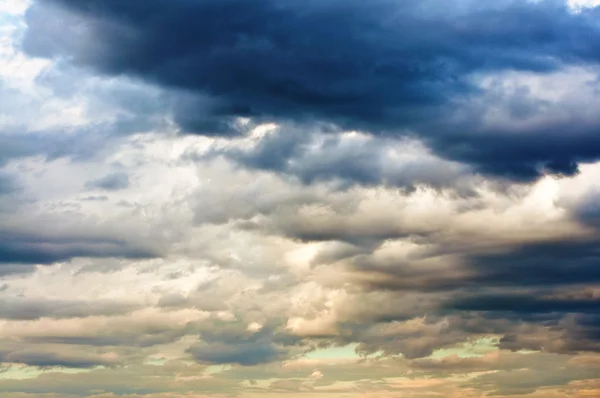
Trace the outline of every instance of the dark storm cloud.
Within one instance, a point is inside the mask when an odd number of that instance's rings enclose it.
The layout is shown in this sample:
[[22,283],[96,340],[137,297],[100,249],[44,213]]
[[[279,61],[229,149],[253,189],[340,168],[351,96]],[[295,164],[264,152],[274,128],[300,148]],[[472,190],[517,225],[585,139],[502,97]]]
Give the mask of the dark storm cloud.
[[34,320],[42,318],[53,318],[57,319],[74,318],[84,318],[90,316],[127,314],[140,306],[130,303],[114,302],[102,300],[91,302],[82,301],[52,300],[3,299],[0,299],[0,319],[23,320]]
[[129,174],[122,172],[116,172],[107,175],[98,179],[89,181],[85,185],[87,189],[92,190],[96,189],[110,191],[114,191],[121,190],[125,189],[129,187],[130,183]]
[[530,314],[553,313],[563,314],[568,313],[596,313],[600,312],[600,300],[592,298],[574,298],[570,299],[566,298],[538,297],[534,291],[527,294],[510,294],[510,293],[494,295],[475,295],[470,297],[458,298],[447,304],[448,307],[459,310],[474,311],[505,312],[510,312],[518,314]]
[[[373,295],[385,293],[388,305],[400,308],[405,301],[414,312],[385,309],[385,305],[369,305],[371,318],[356,315],[339,324],[342,329],[346,327],[352,331],[344,342],[359,341],[361,350],[373,353],[385,347],[388,352],[401,352],[408,357],[422,357],[449,342],[466,341],[474,336],[493,335],[503,336],[499,343],[499,348],[518,351],[523,349],[562,353],[572,353],[586,351],[600,352],[600,302],[591,288],[600,281],[600,263],[599,238],[587,241],[558,241],[526,244],[508,248],[492,254],[464,254],[432,264],[414,259],[410,261],[374,258],[368,255],[355,256],[348,264],[355,277],[352,281]],[[449,322],[441,336],[437,327],[409,330],[423,340],[410,341],[404,334],[400,342],[379,330],[396,321],[402,322],[427,313],[427,321],[434,325],[444,318]],[[420,297],[415,302],[407,301],[411,297]],[[376,318],[372,317],[378,311],[382,313]],[[382,322],[376,327],[372,325],[377,322]]]
[[0,347],[0,363],[17,363],[44,368],[51,367],[79,368],[86,369],[101,366],[108,366],[115,365],[115,362],[97,355],[76,354],[62,353],[16,347],[17,348],[10,348]]
[[[489,2],[461,1],[451,7],[441,0],[411,1],[374,0],[369,2],[332,0],[317,2],[238,0],[131,0],[38,0],[27,14],[29,28],[23,45],[30,54],[47,57],[65,57],[78,65],[113,75],[131,75],[186,94],[175,102],[175,118],[186,132],[206,134],[240,134],[240,129],[231,124],[237,115],[262,120],[332,123],[340,128],[399,134],[410,128],[442,156],[474,165],[480,172],[528,181],[546,172],[573,175],[579,162],[600,159],[600,144],[596,133],[600,122],[585,127],[561,122],[516,133],[485,124],[475,114],[459,123],[452,116],[458,108],[470,110],[470,101],[459,101],[479,96],[482,91],[471,82],[472,74],[513,70],[547,73],[566,65],[596,65],[600,59],[600,31],[596,25],[600,9],[586,9],[576,15],[561,0]],[[511,106],[511,119],[523,119],[537,112],[537,103],[517,97]],[[354,177],[371,179],[359,173]]]
[[427,139],[427,141],[436,152],[446,158],[475,165],[477,171],[487,174],[510,178],[520,181],[529,181],[544,173],[549,173],[566,176],[577,174],[579,162],[591,162],[600,159],[600,119],[591,125],[573,119],[568,121],[549,125],[540,125],[533,128],[504,131],[497,128],[477,125],[476,123],[464,124],[461,129],[473,133],[467,135],[457,129],[446,134]]
[[117,238],[111,238],[76,236],[51,236],[40,234],[13,232],[7,230],[0,233],[0,264],[49,264],[62,261],[67,261],[75,257],[84,257],[101,258],[105,257],[132,258],[151,258],[158,255],[147,247],[137,247]]
[[477,283],[488,284],[492,286],[555,286],[594,283],[600,282],[600,252],[599,237],[595,236],[591,241],[556,241],[525,245],[511,249],[504,253],[491,255],[479,255],[471,257],[469,266],[476,274],[470,281]]
[[[501,253],[464,253],[448,259],[452,265],[427,266],[426,259],[398,260],[391,258],[383,260],[367,255],[356,256],[349,263],[350,268],[357,273],[357,281],[372,290],[409,291],[433,292],[442,290],[449,291],[460,289],[476,289],[482,286],[500,288],[528,288],[563,287],[600,282],[600,248],[598,239],[597,235],[590,241],[555,241],[540,243],[533,243],[506,248]],[[529,302],[532,307],[545,305],[540,301]],[[493,306],[493,302],[484,299],[478,304],[483,306],[487,303]],[[445,255],[444,251],[452,248],[440,250],[432,255]],[[511,300],[506,296],[502,305],[507,306]],[[522,310],[526,311],[526,302]],[[560,307],[560,301],[555,304]]]

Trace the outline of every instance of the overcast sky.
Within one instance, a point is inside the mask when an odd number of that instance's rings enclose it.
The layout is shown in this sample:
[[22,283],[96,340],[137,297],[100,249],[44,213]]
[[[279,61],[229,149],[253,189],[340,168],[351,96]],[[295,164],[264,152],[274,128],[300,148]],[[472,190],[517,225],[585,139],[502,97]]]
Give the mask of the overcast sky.
[[270,397],[313,398],[579,398],[600,396],[600,10],[595,1],[525,0],[0,0],[0,397],[5,398],[143,398]]

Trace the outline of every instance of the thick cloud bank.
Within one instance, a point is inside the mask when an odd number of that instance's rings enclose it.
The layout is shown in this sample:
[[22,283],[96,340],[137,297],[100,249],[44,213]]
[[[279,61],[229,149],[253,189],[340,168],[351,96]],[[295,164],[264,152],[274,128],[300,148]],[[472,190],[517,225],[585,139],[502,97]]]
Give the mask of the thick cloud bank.
[[[600,124],[596,117],[579,124],[574,110],[562,109],[563,117],[555,117],[554,109],[564,107],[530,96],[527,90],[499,94],[505,98],[485,98],[487,90],[478,83],[482,76],[508,71],[548,74],[568,66],[597,66],[600,56],[599,10],[590,7],[576,13],[562,1],[459,1],[452,5],[444,1],[343,1],[173,0],[101,0],[41,0],[28,11],[27,20],[30,26],[23,45],[30,55],[67,58],[78,64],[108,75],[127,75],[187,93],[174,102],[174,117],[184,131],[208,135],[229,135],[242,133],[233,123],[238,116],[265,121],[293,121],[308,125],[319,122],[347,129],[395,136],[408,134],[417,136],[445,158],[470,163],[483,173],[528,181],[546,172],[573,175],[581,161],[597,161],[600,151],[597,130]],[[488,100],[487,107],[508,107],[501,120],[489,120],[474,103]]]

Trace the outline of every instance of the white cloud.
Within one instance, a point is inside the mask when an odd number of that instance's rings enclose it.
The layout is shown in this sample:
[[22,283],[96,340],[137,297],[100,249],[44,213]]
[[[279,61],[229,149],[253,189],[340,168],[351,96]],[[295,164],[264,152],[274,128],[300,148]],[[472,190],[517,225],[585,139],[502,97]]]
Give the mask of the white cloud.
[[600,5],[600,1],[598,0],[567,0],[570,7],[571,7],[577,10],[582,8],[595,7],[599,5]]

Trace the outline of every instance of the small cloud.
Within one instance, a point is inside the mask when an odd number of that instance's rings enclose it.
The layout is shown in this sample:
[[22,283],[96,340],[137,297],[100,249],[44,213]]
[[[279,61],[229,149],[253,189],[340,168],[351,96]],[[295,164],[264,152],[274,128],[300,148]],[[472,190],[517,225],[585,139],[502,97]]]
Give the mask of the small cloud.
[[102,196],[88,196],[81,199],[83,201],[89,201],[104,202],[109,200],[108,196],[104,195],[100,195]]
[[126,189],[130,186],[130,182],[129,177],[126,173],[120,172],[116,172],[105,176],[95,180],[88,181],[85,186],[87,190],[101,190],[114,191]]
[[248,325],[247,330],[251,332],[258,332],[263,329],[263,325],[259,323],[255,322],[253,322]]
[[319,370],[315,370],[310,376],[311,379],[319,379],[323,378],[324,374],[320,371]]

